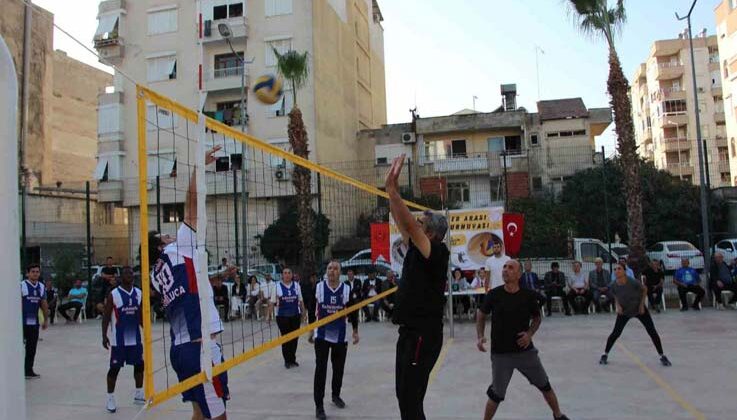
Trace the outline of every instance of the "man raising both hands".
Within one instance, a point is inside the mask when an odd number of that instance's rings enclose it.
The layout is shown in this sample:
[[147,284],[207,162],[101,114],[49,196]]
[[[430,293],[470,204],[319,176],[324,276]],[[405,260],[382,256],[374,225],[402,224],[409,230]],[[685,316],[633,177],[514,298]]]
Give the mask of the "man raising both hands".
[[411,213],[399,193],[398,181],[405,158],[404,154],[394,159],[386,175],[385,185],[389,198],[391,214],[408,248],[403,264],[401,279],[392,316],[394,323],[399,325],[399,334],[396,353],[396,392],[402,420],[425,420],[423,404],[430,373],[436,363],[442,347],[443,331],[442,321],[444,302],[444,293],[447,276],[449,251],[443,241],[448,228],[447,218],[427,211],[418,222]]

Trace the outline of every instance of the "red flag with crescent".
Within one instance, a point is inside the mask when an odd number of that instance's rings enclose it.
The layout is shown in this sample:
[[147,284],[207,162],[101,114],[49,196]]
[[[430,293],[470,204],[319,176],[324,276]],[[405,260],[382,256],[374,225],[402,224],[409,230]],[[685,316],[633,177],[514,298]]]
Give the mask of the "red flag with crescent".
[[503,222],[503,229],[505,253],[512,257],[517,257],[521,248],[523,236],[524,220],[524,215],[520,213],[504,213],[502,218]]
[[370,225],[371,233],[371,258],[374,263],[380,258],[384,261],[388,263],[390,262],[390,229],[388,223],[373,223]]

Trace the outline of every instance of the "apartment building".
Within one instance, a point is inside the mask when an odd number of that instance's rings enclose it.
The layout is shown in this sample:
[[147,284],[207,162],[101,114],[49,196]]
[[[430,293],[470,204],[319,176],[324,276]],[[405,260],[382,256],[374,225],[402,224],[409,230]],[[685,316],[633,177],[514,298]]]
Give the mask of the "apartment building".
[[737,186],[737,79],[737,34],[737,0],[724,0],[716,7],[715,12],[717,28],[717,39],[720,55],[719,61],[725,107],[725,113],[727,137],[729,139],[728,156],[732,177],[730,186]]
[[[104,0],[100,4],[94,45],[100,55],[140,83],[193,109],[200,107],[201,87],[205,97],[203,111],[229,125],[245,129],[251,134],[285,150],[289,149],[287,134],[288,114],[293,105],[291,91],[286,90],[282,100],[271,106],[260,103],[250,91],[251,82],[260,75],[277,73],[275,49],[282,53],[291,49],[309,54],[310,76],[297,96],[309,137],[310,160],[320,162],[352,161],[358,159],[356,131],[377,127],[386,122],[386,110],[382,15],[377,0],[135,0]],[[116,72],[115,89],[99,97],[98,163],[94,176],[100,180],[100,199],[131,207],[131,225],[138,225],[136,97],[133,84]],[[149,134],[149,176],[160,175],[166,184],[161,190],[171,191],[173,182],[186,183],[187,172],[182,165],[186,142],[160,141],[168,147],[157,147]],[[234,220],[233,208],[223,204],[237,187],[231,183],[208,191],[208,211],[220,211],[219,217]],[[164,208],[161,224],[162,230],[172,230],[180,215],[185,195],[162,193],[160,200]],[[238,146],[220,151],[218,170],[241,172],[242,156]],[[217,258],[234,255],[234,239],[231,232],[225,239],[208,238],[208,247],[216,249]],[[147,119],[180,129],[182,125],[164,111],[149,107]],[[248,187],[250,200],[262,200],[261,204],[248,205],[250,212],[262,205],[279,206],[263,188],[254,190]],[[277,168],[256,182],[260,185],[286,185],[283,168]],[[246,121],[240,121],[240,101],[241,79],[245,72],[246,91]],[[248,219],[259,219],[252,232],[261,232],[272,221],[249,212]],[[218,29],[225,23],[232,34],[230,39],[234,53]],[[132,243],[137,243],[137,227],[131,230]],[[244,69],[238,55],[251,61]],[[249,245],[254,258],[258,257],[257,247]]]
[[[639,65],[632,79],[631,94],[635,132],[640,154],[654,163],[656,167],[670,172],[673,176],[697,185],[700,184],[696,122],[696,110],[698,105],[702,137],[706,143],[706,156],[708,160],[710,184],[713,188],[731,185],[725,106],[720,68],[720,52],[716,36],[707,36],[705,29],[693,39],[696,74],[696,81],[692,76],[688,32],[681,33],[676,39],[660,40],[653,43],[646,61]],[[694,83],[698,93],[696,98],[693,93]]]
[[595,148],[595,138],[603,133],[612,121],[611,108],[587,108],[581,98],[573,98],[539,101],[536,113],[516,106],[516,85],[501,85],[502,105],[491,113],[461,111],[453,115],[414,119],[412,123],[386,125],[379,129],[362,131],[359,136],[366,154],[374,153],[377,173],[382,172],[395,156],[404,153],[411,159],[413,170],[403,185],[409,184],[416,196],[437,195],[447,202],[463,208],[503,205],[507,194],[509,199],[558,194],[566,179],[575,173],[601,163],[601,153]]

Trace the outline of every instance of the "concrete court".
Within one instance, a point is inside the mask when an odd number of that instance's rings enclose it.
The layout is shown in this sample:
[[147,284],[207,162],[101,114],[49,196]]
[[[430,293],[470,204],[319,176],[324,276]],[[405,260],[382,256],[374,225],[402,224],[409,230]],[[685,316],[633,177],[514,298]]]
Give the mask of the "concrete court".
[[[552,318],[545,318],[535,341],[564,411],[572,419],[737,419],[737,311],[718,311],[706,309],[699,313],[670,310],[665,314],[654,314],[655,322],[674,366],[666,369],[660,365],[650,341],[639,322],[631,321],[613,352],[608,367],[598,366],[597,361],[615,318],[608,314],[566,317],[556,313]],[[99,321],[90,320],[80,325],[57,324],[42,334],[36,366],[43,378],[26,382],[28,419],[80,420],[133,419],[140,409],[132,404],[132,369],[127,367],[121,372],[116,393],[119,408],[116,414],[105,412],[105,375],[109,357],[100,344]],[[314,419],[312,395],[313,354],[306,340],[301,339],[298,354],[299,367],[288,371],[283,368],[280,351],[273,350],[230,371],[231,400],[228,419]],[[394,391],[394,346],[397,329],[389,323],[361,324],[361,344],[350,346],[342,395],[348,406],[345,410],[338,410],[326,399],[328,418],[361,419],[398,419],[398,411]],[[480,419],[486,399],[485,392],[490,380],[489,356],[476,351],[474,324],[466,321],[456,325],[455,340],[449,340],[447,322],[445,346],[426,397],[426,411],[429,419]],[[552,419],[539,392],[516,372],[497,417],[501,419]],[[140,415],[139,419],[189,419],[190,408],[177,398]]]

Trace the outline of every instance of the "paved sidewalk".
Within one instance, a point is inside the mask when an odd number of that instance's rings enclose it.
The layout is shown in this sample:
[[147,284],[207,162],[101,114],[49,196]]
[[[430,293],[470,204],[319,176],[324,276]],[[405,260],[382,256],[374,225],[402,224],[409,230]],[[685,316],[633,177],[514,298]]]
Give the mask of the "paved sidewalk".
[[[674,366],[663,368],[643,327],[635,320],[631,321],[610,356],[610,364],[602,368],[597,362],[614,321],[610,314],[568,317],[557,314],[544,320],[535,342],[565,412],[574,419],[737,419],[737,312],[706,309],[700,312],[654,314],[655,323]],[[132,404],[133,382],[131,367],[121,371],[116,396],[119,406],[117,414],[105,412],[105,378],[109,356],[101,346],[99,321],[90,320],[83,324],[57,325],[41,335],[36,368],[43,378],[25,382],[29,420],[80,420],[133,419],[141,408]],[[230,371],[231,400],[228,419],[270,420],[315,418],[312,391],[314,360],[312,348],[301,338],[298,353],[299,368],[284,370],[279,350],[271,351]],[[349,348],[342,396],[349,407],[340,411],[325,400],[329,418],[358,419],[398,419],[398,411],[394,391],[394,348],[397,328],[388,323],[361,324],[361,344]],[[442,360],[433,377],[426,400],[427,419],[480,419],[486,399],[485,392],[491,378],[489,356],[476,351],[474,325],[467,321],[456,325],[454,341],[448,338],[448,325]],[[497,417],[505,419],[552,419],[539,392],[516,373]],[[177,398],[139,415],[139,419],[188,419],[191,409]],[[161,334],[162,324],[157,324],[157,334]]]

